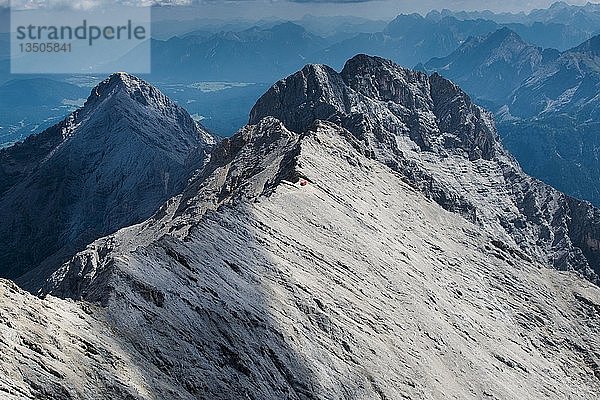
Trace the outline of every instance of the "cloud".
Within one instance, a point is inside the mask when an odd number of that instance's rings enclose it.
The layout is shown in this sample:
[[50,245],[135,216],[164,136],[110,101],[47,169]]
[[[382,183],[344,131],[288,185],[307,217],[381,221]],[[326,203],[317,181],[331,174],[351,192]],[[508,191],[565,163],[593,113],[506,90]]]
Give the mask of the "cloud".
[[302,3],[361,3],[373,1],[378,1],[376,0],[287,0],[291,2]]
[[[266,12],[270,4],[280,6],[286,4],[291,7],[293,5],[311,7],[311,5],[320,6],[332,5],[347,6],[375,3],[387,3],[389,7],[395,11],[410,10],[429,11],[427,10],[444,8],[469,10],[478,9],[490,9],[494,11],[521,11],[547,7],[556,0],[516,0],[490,1],[484,2],[480,0],[11,0],[14,7],[21,9],[34,9],[38,8],[55,9],[63,9],[68,8],[84,10],[115,5],[143,6],[160,5],[189,5],[212,6],[217,5],[230,6],[242,3],[248,4],[257,3],[262,3],[260,7],[264,7]],[[568,0],[568,3],[582,5],[589,0]],[[10,0],[0,0],[0,8],[9,6]],[[592,0],[596,4],[600,0]]]
[[16,9],[62,9],[69,8],[79,10],[86,10],[101,7],[107,7],[113,5],[138,6],[145,7],[155,5],[189,5],[194,2],[191,0],[11,0],[0,0],[0,7],[7,7],[10,5]]

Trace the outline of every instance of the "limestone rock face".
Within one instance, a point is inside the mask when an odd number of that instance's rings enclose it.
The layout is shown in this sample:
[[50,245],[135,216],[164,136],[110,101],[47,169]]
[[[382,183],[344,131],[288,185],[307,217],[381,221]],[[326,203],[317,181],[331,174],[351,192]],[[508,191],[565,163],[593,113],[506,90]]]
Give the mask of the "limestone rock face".
[[350,132],[363,153],[402,174],[410,183],[447,210],[457,212],[491,232],[497,232],[506,241],[543,263],[561,270],[576,270],[597,283],[600,270],[599,253],[584,237],[598,239],[600,226],[598,211],[587,203],[575,200],[526,175],[499,142],[492,117],[477,105],[456,85],[436,74],[429,76],[424,73],[407,70],[381,58],[359,55],[349,61],[340,74],[325,66],[312,65],[276,84],[258,101],[251,114],[251,123],[269,115],[280,119],[291,131],[302,132],[318,119],[330,121]]
[[[364,59],[389,71],[373,71],[373,76],[389,76],[389,87],[370,77],[362,94],[345,83],[347,79],[322,66],[310,66],[286,82],[280,82],[258,103],[249,125],[216,145],[208,162],[194,173],[183,192],[167,201],[151,218],[93,242],[54,273],[41,289],[46,299],[38,299],[0,281],[0,339],[0,366],[0,392],[8,398],[96,399],[105,397],[155,399],[514,399],[595,399],[600,389],[600,288],[576,273],[552,269],[549,260],[561,251],[590,264],[597,248],[597,211],[525,176],[494,139],[488,150],[481,146],[494,134],[493,123],[454,86],[435,77],[411,73],[379,59]],[[432,143],[424,147],[412,141],[409,129],[388,130],[409,111],[408,98],[420,107],[415,121]],[[410,75],[414,86],[444,88],[435,94],[409,95],[397,78]],[[557,235],[540,209],[555,211],[565,228],[564,236]],[[561,239],[569,235],[586,244],[588,253]],[[453,146],[424,127],[445,127],[436,134],[457,140]],[[318,82],[345,82],[342,87],[317,84],[306,75],[314,75]],[[544,240],[543,232],[556,240],[554,251]],[[286,116],[284,98],[296,102]],[[265,99],[272,99],[273,115],[268,114]],[[98,355],[85,355],[85,348],[95,348]],[[439,101],[448,98],[460,111]],[[284,93],[288,86],[300,98]],[[499,220],[512,214],[521,220]]]
[[348,61],[340,74],[325,65],[308,65],[301,71],[277,83],[260,99],[251,112],[250,123],[255,123],[265,116],[273,116],[279,119],[291,130],[300,132],[308,128],[318,119],[331,121],[347,129],[378,153],[394,152],[396,138],[408,137],[423,150],[434,150],[438,152],[464,151],[473,159],[480,158],[489,159],[493,157],[496,138],[493,130],[482,122],[482,113],[458,87],[437,75],[428,76],[423,73],[404,69],[390,61],[375,57],[360,55]]
[[88,304],[66,301],[50,297],[42,300],[20,289],[12,281],[0,280],[0,346],[2,353],[0,364],[0,398],[9,400],[18,399],[98,399],[102,398],[135,399],[146,399],[151,398],[146,385],[144,370],[136,367],[136,362],[132,360],[130,350],[123,348],[123,343],[114,333],[106,321],[106,314],[102,308]]

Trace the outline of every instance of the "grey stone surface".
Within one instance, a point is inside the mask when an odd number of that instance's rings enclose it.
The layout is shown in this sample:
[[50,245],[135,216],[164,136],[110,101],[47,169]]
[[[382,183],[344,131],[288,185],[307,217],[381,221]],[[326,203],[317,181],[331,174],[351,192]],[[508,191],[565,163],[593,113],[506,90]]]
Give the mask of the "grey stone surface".
[[454,211],[479,224],[486,230],[497,232],[527,254],[545,264],[561,270],[576,270],[596,283],[600,269],[595,243],[599,236],[599,211],[588,203],[573,199],[525,174],[515,160],[506,151],[499,142],[493,118],[476,104],[457,86],[436,74],[429,76],[424,73],[407,70],[381,58],[359,55],[349,61],[340,74],[325,66],[312,65],[273,86],[259,101],[251,113],[251,123],[269,115],[279,118],[291,131],[302,132],[317,119],[330,121],[350,131],[361,151],[405,176],[410,183],[447,210]]
[[[294,78],[288,84],[311,101],[295,104],[316,115],[326,108],[325,95],[339,111],[338,92],[355,96],[356,118],[380,132],[344,128],[345,113],[301,127],[306,115],[290,106],[287,121],[254,113],[252,124],[217,145],[208,164],[197,172],[182,193],[166,202],[152,218],[94,242],[55,272],[44,287],[45,299],[37,299],[6,282],[0,282],[0,353],[0,392],[8,398],[279,399],[596,399],[600,388],[600,288],[575,273],[551,269],[542,254],[550,248],[537,234],[543,230],[555,234],[534,211],[543,203],[559,207],[571,200],[525,176],[496,142],[478,158],[473,143],[486,143],[494,128],[483,112],[465,115],[475,109],[458,89],[439,81],[452,103],[466,110],[432,111],[434,102],[424,89],[421,99],[406,92],[436,80],[385,64],[388,85],[379,85],[378,70],[363,78],[365,95],[346,87],[330,88]],[[460,122],[455,131],[438,133],[456,140],[457,146],[434,140],[424,149],[404,133],[399,113],[412,111],[402,102],[374,96],[387,87],[423,106],[416,114],[424,135],[435,140],[438,114]],[[577,213],[577,235],[585,237],[596,211],[584,205],[588,214]],[[498,221],[509,213],[527,218],[514,233]],[[547,198],[531,195],[518,204],[516,180],[527,189],[538,188]],[[393,135],[378,123],[395,119],[399,132]],[[322,78],[330,73],[321,66],[310,66],[305,70]],[[472,219],[456,206],[459,199],[475,209]],[[284,120],[285,103],[272,104]],[[559,244],[566,253],[575,252],[571,244]],[[281,98],[285,98],[285,82],[279,83]],[[87,348],[98,349],[91,356],[84,353]]]

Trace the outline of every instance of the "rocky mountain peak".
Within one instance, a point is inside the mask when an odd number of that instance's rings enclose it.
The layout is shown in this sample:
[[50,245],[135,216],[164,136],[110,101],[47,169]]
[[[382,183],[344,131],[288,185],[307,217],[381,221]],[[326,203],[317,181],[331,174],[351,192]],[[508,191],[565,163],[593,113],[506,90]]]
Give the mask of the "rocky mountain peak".
[[498,30],[492,33],[488,37],[489,42],[500,42],[511,41],[525,44],[522,38],[514,31],[507,27],[503,27]]
[[[174,120],[192,130],[196,124],[186,111],[171,100],[155,87],[137,77],[123,72],[119,72],[112,75],[97,85],[92,91],[79,114],[86,115],[91,112],[104,112],[103,109],[108,109],[112,113],[118,113],[121,117],[133,114],[157,114]],[[202,140],[211,140],[207,135],[201,134]]]
[[[383,101],[391,101],[398,104],[404,104],[411,107],[419,107],[418,100],[413,97],[420,92],[420,86],[425,87],[428,78],[425,74],[400,67],[391,61],[378,57],[368,56],[363,54],[355,56],[346,63],[341,73],[341,75],[345,83],[356,92],[368,97]],[[410,87],[406,87],[407,82],[415,83]]]
[[289,22],[284,22],[276,25],[271,28],[271,30],[274,34],[289,35],[293,35],[297,36],[302,35],[307,33],[307,30],[302,26],[292,22],[288,21]]
[[470,160],[481,159],[491,160],[501,150],[498,144],[498,136],[490,115],[471,101],[470,97],[452,82],[436,73],[429,77],[434,114],[437,118],[440,131],[446,133],[445,146],[457,146],[466,150]]
[[[154,87],[139,78],[123,73],[112,75],[94,88],[84,106],[58,124],[16,146],[2,151],[0,158],[0,218],[7,223],[0,225],[0,276],[19,279],[24,286],[35,288],[39,279],[52,272],[63,259],[97,238],[147,218],[167,199],[183,189],[193,169],[207,160],[209,148],[215,143],[215,139],[192,119],[188,113]],[[36,212],[32,215],[22,204],[36,204]]]
[[519,63],[521,58],[525,58],[527,62],[540,62],[532,59],[540,57],[536,54],[541,52],[541,50],[527,43],[515,32],[506,26],[488,34],[470,38],[453,53],[440,60],[452,59],[454,54],[459,54],[467,60],[460,60],[460,62],[468,62],[470,59],[476,68],[481,66],[476,64],[490,65],[499,61]]
[[324,119],[337,113],[339,109],[345,109],[344,98],[345,84],[341,76],[331,68],[324,65],[310,64],[289,77],[278,82],[260,98],[250,113],[250,124],[255,125],[263,118],[267,116],[274,116],[284,123],[287,128],[293,131],[301,132],[308,128],[317,119]]
[[93,100],[97,98],[104,99],[120,92],[124,92],[131,95],[135,93],[146,94],[143,100],[140,95],[138,99],[142,104],[149,105],[151,97],[158,97],[159,91],[152,86],[140,79],[134,76],[124,72],[119,72],[111,75],[96,86],[91,93],[89,100]]
[[562,9],[567,8],[570,6],[569,3],[568,3],[564,1],[557,1],[553,3],[552,3],[549,9],[553,10],[556,9]]
[[[322,65],[309,65],[297,73],[275,84],[266,94],[261,97],[251,112],[250,123],[254,124],[264,116],[274,116],[283,122],[288,129],[299,132],[304,131],[319,119],[334,122],[353,133],[359,140],[363,140],[369,151],[392,154],[395,150],[393,143],[400,137],[407,137],[423,150],[444,153],[457,151],[465,153],[469,159],[482,158],[489,159],[493,157],[495,145],[497,140],[492,127],[488,126],[489,120],[480,118],[483,113],[462,90],[440,76],[430,77],[425,73],[408,70],[388,60],[366,55],[358,55],[347,62],[341,73]],[[448,106],[442,104],[450,100],[454,101]]]
[[131,88],[136,86],[140,86],[150,87],[151,85],[145,82],[139,78],[126,72],[117,72],[112,74],[99,84],[99,88],[106,86],[120,86],[124,88]]
[[[281,121],[288,129],[300,133],[309,131],[317,120],[328,121],[351,135],[354,147],[405,176],[409,182],[443,207],[504,236],[503,240],[521,250],[527,257],[558,269],[575,269],[596,283],[600,267],[595,242],[585,238],[597,238],[598,220],[587,216],[597,213],[590,205],[573,199],[527,176],[499,142],[492,116],[474,103],[456,84],[436,73],[431,75],[405,69],[390,61],[365,55],[358,55],[347,62],[341,74],[325,66],[312,65],[277,83],[258,101],[251,113],[250,124],[257,124],[263,117],[272,116]],[[589,222],[581,229],[570,222],[580,218]],[[503,209],[496,204],[506,204]]]

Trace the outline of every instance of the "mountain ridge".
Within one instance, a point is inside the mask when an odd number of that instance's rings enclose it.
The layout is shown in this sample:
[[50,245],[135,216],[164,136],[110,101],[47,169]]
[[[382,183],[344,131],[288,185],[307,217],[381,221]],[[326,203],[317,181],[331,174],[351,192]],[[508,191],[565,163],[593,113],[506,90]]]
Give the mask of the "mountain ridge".
[[[460,88],[437,74],[431,75],[407,70],[381,58],[359,55],[349,61],[340,74],[325,66],[310,66],[273,86],[257,103],[251,114],[250,124],[265,116],[279,117],[290,130],[302,131],[315,119],[329,120],[350,131],[364,146],[364,152],[407,177],[409,181],[447,210],[456,211],[468,219],[508,235],[517,246],[557,269],[576,269],[596,283],[600,268],[595,253],[575,228],[569,226],[569,221],[576,215],[598,214],[598,210],[587,203],[570,198],[548,186],[525,175],[516,161],[500,144],[492,116],[474,104]],[[592,216],[588,233],[593,237],[598,237],[598,220]],[[496,204],[511,204],[502,210],[484,206],[490,197],[495,198]],[[440,164],[457,171],[452,174],[439,168]],[[540,246],[547,250],[539,252]]]
[[[543,397],[594,399],[600,389],[598,351],[600,288],[576,273],[586,274],[582,251],[571,243],[579,233],[593,255],[597,244],[598,210],[578,203],[525,175],[497,141],[491,116],[472,103],[460,88],[443,78],[404,69],[389,61],[363,55],[349,61],[343,74],[315,64],[274,85],[257,104],[247,125],[235,136],[217,144],[210,160],[196,172],[182,193],[169,199],[150,219],[97,240],[63,264],[44,286],[45,300],[35,298],[0,280],[0,350],[12,359],[0,359],[0,391],[16,396],[43,396],[70,399],[90,397],[89,388],[132,398],[213,399],[250,398],[280,399],[363,398],[401,398],[432,399],[492,397],[514,400]],[[75,377],[67,364],[78,358]],[[569,211],[584,206],[586,212]],[[581,228],[575,233],[569,223]]]
[[[102,302],[117,332],[126,331],[134,319],[141,334],[128,337],[134,348],[152,349],[146,353],[147,371],[155,378],[147,390],[162,396],[173,376],[184,385],[171,398],[230,398],[244,394],[269,398],[304,398],[341,397],[349,391],[362,396],[434,398],[489,393],[516,399],[526,394],[564,396],[578,391],[582,397],[591,399],[598,383],[593,376],[594,319],[578,318],[600,301],[598,288],[571,275],[542,268],[511,247],[505,247],[453,212],[446,212],[404,181],[404,176],[366,155],[354,135],[333,122],[317,121],[303,133],[290,131],[274,117],[264,117],[231,139],[224,139],[205,177],[190,185],[190,194],[173,198],[153,219],[96,242],[55,274],[46,290],[57,295]],[[557,369],[553,356],[570,363],[572,370]],[[478,318],[471,315],[470,306],[482,310]],[[570,343],[549,348],[546,340],[563,343]],[[387,319],[381,310],[398,310]],[[522,335],[533,343],[526,351]],[[151,332],[163,332],[158,342]],[[420,353],[427,357],[425,364],[419,363]],[[473,364],[459,364],[466,356]]]

